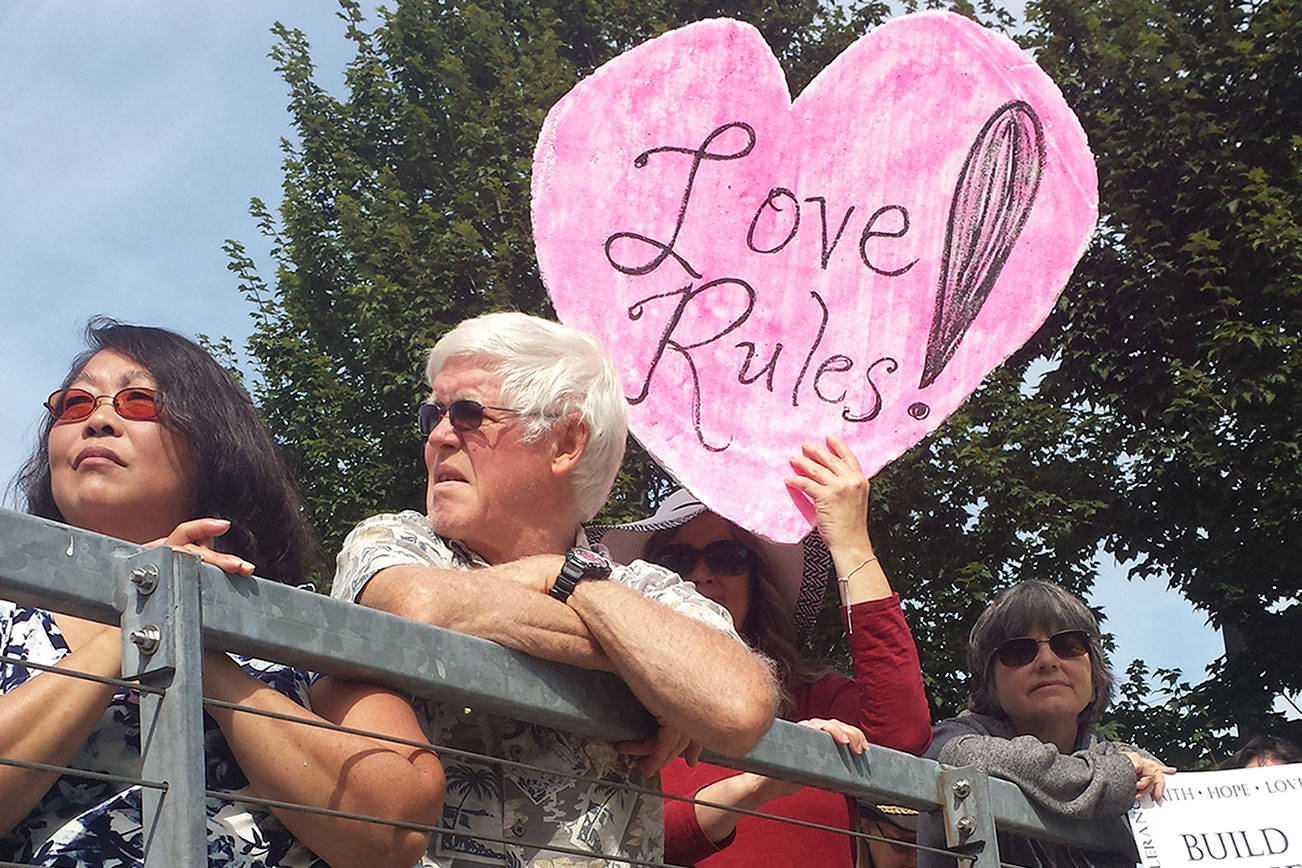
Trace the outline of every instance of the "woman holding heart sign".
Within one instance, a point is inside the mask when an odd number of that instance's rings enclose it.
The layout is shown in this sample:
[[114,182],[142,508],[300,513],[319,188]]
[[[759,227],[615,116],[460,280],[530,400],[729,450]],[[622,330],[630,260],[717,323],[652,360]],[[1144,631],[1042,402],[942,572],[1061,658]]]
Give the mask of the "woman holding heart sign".
[[[843,441],[829,436],[825,445],[806,444],[790,464],[795,472],[786,484],[808,496],[814,505],[818,532],[797,545],[779,545],[755,536],[710,511],[685,489],[672,493],[649,520],[593,530],[620,563],[640,557],[664,565],[696,583],[698,591],[728,608],[742,637],[774,661],[783,694],[781,717],[827,732],[834,742],[860,755],[871,743],[911,752],[924,751],[930,739],[929,716],[916,649],[896,596],[873,551],[868,531],[869,484],[854,455]],[[670,799],[665,801],[667,862],[708,866],[805,863],[823,866],[854,866],[857,840],[847,835]],[[679,758],[662,771],[664,791],[718,804],[768,813],[846,830],[858,828],[858,807],[844,795],[703,763],[690,768]],[[809,626],[826,582],[829,556],[836,571],[854,666],[853,679],[800,659],[795,628]]]

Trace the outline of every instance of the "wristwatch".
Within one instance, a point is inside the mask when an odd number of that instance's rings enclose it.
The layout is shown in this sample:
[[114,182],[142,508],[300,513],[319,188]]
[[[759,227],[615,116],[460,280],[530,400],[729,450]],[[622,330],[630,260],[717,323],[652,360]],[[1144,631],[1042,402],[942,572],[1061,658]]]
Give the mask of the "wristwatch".
[[588,549],[576,548],[569,549],[559,574],[549,591],[549,595],[561,602],[567,602],[579,582],[586,579],[605,579],[609,577],[612,569],[610,562],[602,555]]

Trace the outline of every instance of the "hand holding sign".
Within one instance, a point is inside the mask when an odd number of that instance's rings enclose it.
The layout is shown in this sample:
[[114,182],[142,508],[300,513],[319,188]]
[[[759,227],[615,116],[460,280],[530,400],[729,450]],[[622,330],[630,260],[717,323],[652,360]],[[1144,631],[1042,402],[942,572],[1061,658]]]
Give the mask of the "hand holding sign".
[[541,271],[561,320],[600,337],[623,374],[635,434],[666,467],[715,512],[778,541],[794,541],[809,531],[810,503],[784,486],[788,458],[804,441],[838,434],[852,447],[869,476],[932,430],[1046,318],[1089,237],[1096,217],[1096,177],[1084,134],[1054,85],[1014,43],[953,14],[923,13],[891,22],[851,46],[792,103],[779,65],[755,29],[734,20],[704,21],[653,40],[606,64],[558,103],[549,114],[535,154],[533,197],[534,230]]
[[1302,765],[1295,764],[1209,772],[1185,772],[1168,782],[1160,805],[1146,798],[1130,812],[1130,823],[1143,868],[1196,864],[1211,865],[1241,865],[1274,868],[1299,864],[1302,841]]
[[1165,788],[1165,775],[1175,774],[1178,770],[1159,761],[1129,750],[1123,750],[1122,753],[1127,756],[1135,767],[1136,779],[1136,801],[1147,797],[1156,802],[1161,801]]

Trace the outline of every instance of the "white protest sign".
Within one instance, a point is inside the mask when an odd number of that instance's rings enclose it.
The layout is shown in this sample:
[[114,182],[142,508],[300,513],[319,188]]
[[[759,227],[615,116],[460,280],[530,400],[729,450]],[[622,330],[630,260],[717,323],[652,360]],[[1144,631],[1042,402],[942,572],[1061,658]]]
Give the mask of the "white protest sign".
[[1147,799],[1129,813],[1132,829],[1144,868],[1208,868],[1233,865],[1254,868],[1302,868],[1302,764],[1207,772],[1183,772],[1168,778],[1163,801],[1155,805]]

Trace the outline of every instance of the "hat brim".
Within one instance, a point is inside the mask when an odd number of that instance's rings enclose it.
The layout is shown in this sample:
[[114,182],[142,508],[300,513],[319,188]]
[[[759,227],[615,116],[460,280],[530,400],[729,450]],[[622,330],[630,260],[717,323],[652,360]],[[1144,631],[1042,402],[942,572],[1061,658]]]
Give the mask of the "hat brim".
[[[762,556],[771,568],[787,614],[791,616],[796,631],[800,634],[808,632],[815,620],[825,592],[831,561],[830,553],[817,533],[811,531],[799,544],[778,544],[756,533]],[[706,511],[707,507],[684,488],[671,493],[651,517],[635,522],[613,525],[594,525],[584,528],[589,540],[603,543],[615,562],[624,564],[643,557],[650,537],[655,533],[680,527]]]
[[917,810],[900,806],[859,802],[862,817],[888,823],[903,830],[917,832],[918,828],[920,815]]

